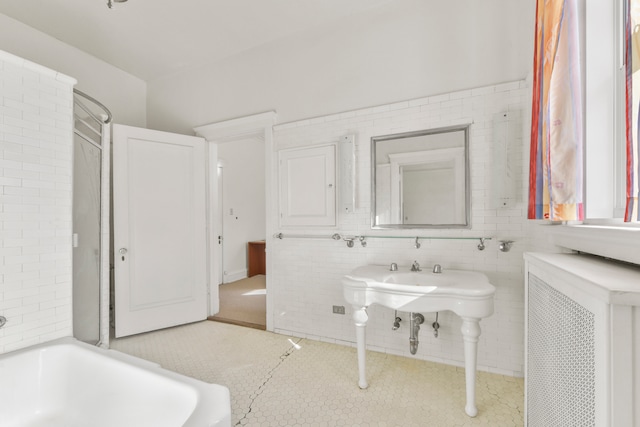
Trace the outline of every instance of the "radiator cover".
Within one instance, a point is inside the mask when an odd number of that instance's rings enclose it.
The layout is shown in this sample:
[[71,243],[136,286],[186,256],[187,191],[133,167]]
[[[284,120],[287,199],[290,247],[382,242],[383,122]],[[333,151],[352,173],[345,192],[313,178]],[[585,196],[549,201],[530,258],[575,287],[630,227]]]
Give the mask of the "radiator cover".
[[555,289],[533,274],[529,273],[528,300],[528,339],[527,424],[531,427],[575,426],[580,427],[596,426],[595,349],[595,315],[585,308]]

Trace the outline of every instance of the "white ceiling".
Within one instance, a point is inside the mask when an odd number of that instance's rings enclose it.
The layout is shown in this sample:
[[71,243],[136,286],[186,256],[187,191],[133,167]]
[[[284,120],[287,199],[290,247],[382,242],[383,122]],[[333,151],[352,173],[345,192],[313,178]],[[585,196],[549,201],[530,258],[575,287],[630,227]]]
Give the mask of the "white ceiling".
[[309,28],[326,25],[338,20],[397,0],[130,0],[125,3],[114,3],[113,9],[107,8],[107,0],[1,0],[0,12],[80,49],[144,80],[150,81],[183,69],[227,57],[278,39],[294,35]]

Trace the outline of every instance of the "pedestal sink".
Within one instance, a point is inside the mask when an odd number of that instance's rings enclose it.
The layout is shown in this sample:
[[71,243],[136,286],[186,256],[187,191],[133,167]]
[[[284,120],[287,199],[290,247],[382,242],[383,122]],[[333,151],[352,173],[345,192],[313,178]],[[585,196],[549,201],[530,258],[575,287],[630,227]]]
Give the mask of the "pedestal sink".
[[495,289],[484,274],[476,272],[444,269],[440,274],[429,271],[409,271],[409,267],[405,267],[403,271],[390,271],[390,266],[368,265],[357,268],[342,278],[344,297],[354,308],[353,318],[356,328],[356,332],[360,388],[368,388],[365,372],[365,330],[368,317],[366,310],[371,304],[377,304],[404,312],[431,312],[451,310],[463,319],[461,330],[464,342],[466,390],[467,399],[465,411],[471,417],[478,415],[475,403],[475,382],[477,359],[477,345],[480,334],[479,322],[481,318],[490,316],[494,311],[493,301]]

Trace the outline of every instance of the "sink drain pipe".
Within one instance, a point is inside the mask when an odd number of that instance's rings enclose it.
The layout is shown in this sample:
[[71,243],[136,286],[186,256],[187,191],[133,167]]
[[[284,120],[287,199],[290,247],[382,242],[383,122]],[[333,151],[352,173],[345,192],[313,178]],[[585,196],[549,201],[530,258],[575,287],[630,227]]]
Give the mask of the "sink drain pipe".
[[410,312],[410,340],[409,338],[410,345],[410,354],[415,355],[417,351],[419,343],[418,337],[420,326],[424,321],[424,316],[419,313]]

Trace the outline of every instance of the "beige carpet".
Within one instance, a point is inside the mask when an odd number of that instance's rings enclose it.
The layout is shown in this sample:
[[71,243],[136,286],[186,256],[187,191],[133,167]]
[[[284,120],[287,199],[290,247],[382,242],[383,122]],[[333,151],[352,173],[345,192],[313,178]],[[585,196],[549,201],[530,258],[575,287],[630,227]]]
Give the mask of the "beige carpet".
[[225,284],[219,286],[220,310],[216,315],[208,318],[211,320],[254,328],[264,330],[266,329],[266,277],[263,275],[257,275],[252,277]]

